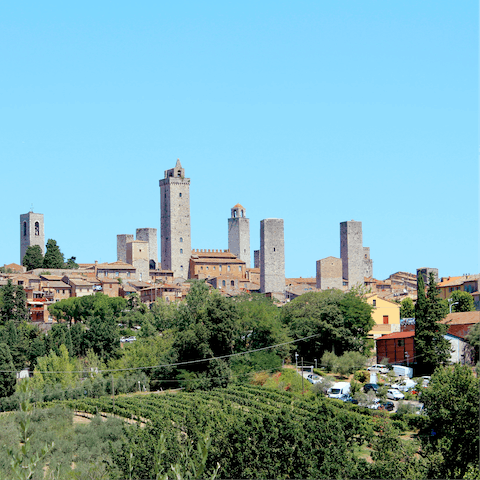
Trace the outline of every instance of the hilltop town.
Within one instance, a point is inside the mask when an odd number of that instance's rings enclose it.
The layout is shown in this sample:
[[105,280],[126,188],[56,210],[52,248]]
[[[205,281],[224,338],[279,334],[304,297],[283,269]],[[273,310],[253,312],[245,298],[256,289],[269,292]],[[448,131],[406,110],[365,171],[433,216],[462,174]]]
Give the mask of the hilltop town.
[[79,264],[74,268],[37,268],[29,270],[21,264],[29,247],[39,246],[43,255],[45,251],[46,226],[43,214],[31,212],[20,215],[20,263],[7,263],[0,271],[0,286],[10,282],[24,287],[31,321],[47,327],[57,320],[49,314],[48,306],[69,297],[80,297],[100,292],[110,297],[126,297],[135,293],[144,304],[150,306],[159,298],[168,303],[184,300],[190,288],[190,279],[202,280],[225,296],[235,296],[245,293],[262,293],[273,298],[280,306],[305,293],[334,289],[345,291],[355,288],[367,294],[367,301],[376,307],[375,325],[370,333],[373,338],[386,334],[400,331],[400,302],[408,297],[415,302],[417,295],[417,275],[421,274],[425,280],[433,272],[442,298],[447,299],[453,291],[459,290],[472,294],[475,305],[479,305],[479,275],[470,275],[439,277],[436,268],[419,268],[416,273],[396,272],[383,281],[374,278],[370,248],[363,246],[362,222],[353,220],[340,222],[340,258],[329,256],[316,261],[316,277],[285,278],[284,219],[268,218],[260,221],[260,250],[253,251],[253,266],[250,251],[250,222],[245,208],[239,203],[231,208],[231,216],[227,219],[228,249],[192,249],[190,213],[190,178],[186,178],[185,171],[178,158],[175,167],[164,171],[164,178],[159,181],[161,206],[160,227],[160,259],[158,255],[157,228],[137,228],[135,237],[132,233],[117,235],[116,262]]

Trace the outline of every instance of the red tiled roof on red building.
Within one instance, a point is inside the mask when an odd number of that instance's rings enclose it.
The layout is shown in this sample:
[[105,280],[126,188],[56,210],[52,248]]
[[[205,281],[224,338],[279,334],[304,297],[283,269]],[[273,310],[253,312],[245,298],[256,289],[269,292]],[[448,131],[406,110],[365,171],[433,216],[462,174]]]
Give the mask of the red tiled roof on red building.
[[391,339],[398,339],[411,337],[415,336],[415,332],[413,331],[406,331],[402,332],[398,332],[384,335],[376,339],[378,340]]

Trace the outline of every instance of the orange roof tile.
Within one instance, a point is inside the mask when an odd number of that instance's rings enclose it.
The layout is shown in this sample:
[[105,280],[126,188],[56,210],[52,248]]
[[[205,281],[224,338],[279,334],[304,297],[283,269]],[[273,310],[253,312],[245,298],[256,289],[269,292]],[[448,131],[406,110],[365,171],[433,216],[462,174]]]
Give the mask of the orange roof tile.
[[473,311],[471,312],[455,312],[448,314],[444,320],[440,321],[440,323],[451,325],[457,325],[474,324],[480,322],[480,311]]

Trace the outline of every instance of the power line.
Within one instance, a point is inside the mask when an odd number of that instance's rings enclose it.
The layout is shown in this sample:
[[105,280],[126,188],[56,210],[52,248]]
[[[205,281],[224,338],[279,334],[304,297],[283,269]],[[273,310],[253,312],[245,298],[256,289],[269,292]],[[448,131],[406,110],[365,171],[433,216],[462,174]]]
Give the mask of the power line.
[[[97,373],[105,373],[125,371],[147,370],[149,369],[170,367],[195,364],[204,362],[208,362],[212,360],[230,358],[235,356],[239,356],[275,348],[321,336],[321,334],[315,334],[306,337],[265,347],[255,349],[244,352],[235,353],[226,355],[201,359],[157,365],[115,369],[99,369],[94,372]],[[87,370],[51,371],[37,371],[38,373],[45,374],[77,373],[83,373]],[[0,370],[0,373],[17,373],[17,370]]]

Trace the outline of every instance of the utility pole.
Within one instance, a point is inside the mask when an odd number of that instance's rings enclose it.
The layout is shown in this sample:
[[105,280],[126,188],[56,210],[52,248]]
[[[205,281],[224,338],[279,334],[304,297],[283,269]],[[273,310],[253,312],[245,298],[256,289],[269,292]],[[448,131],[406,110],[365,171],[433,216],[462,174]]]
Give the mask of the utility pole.
[[303,368],[304,366],[303,357],[301,357],[302,365],[302,395],[304,395],[304,372]]
[[111,375],[112,387],[112,396],[113,412],[114,412],[115,405],[114,388],[114,381],[113,374]]

